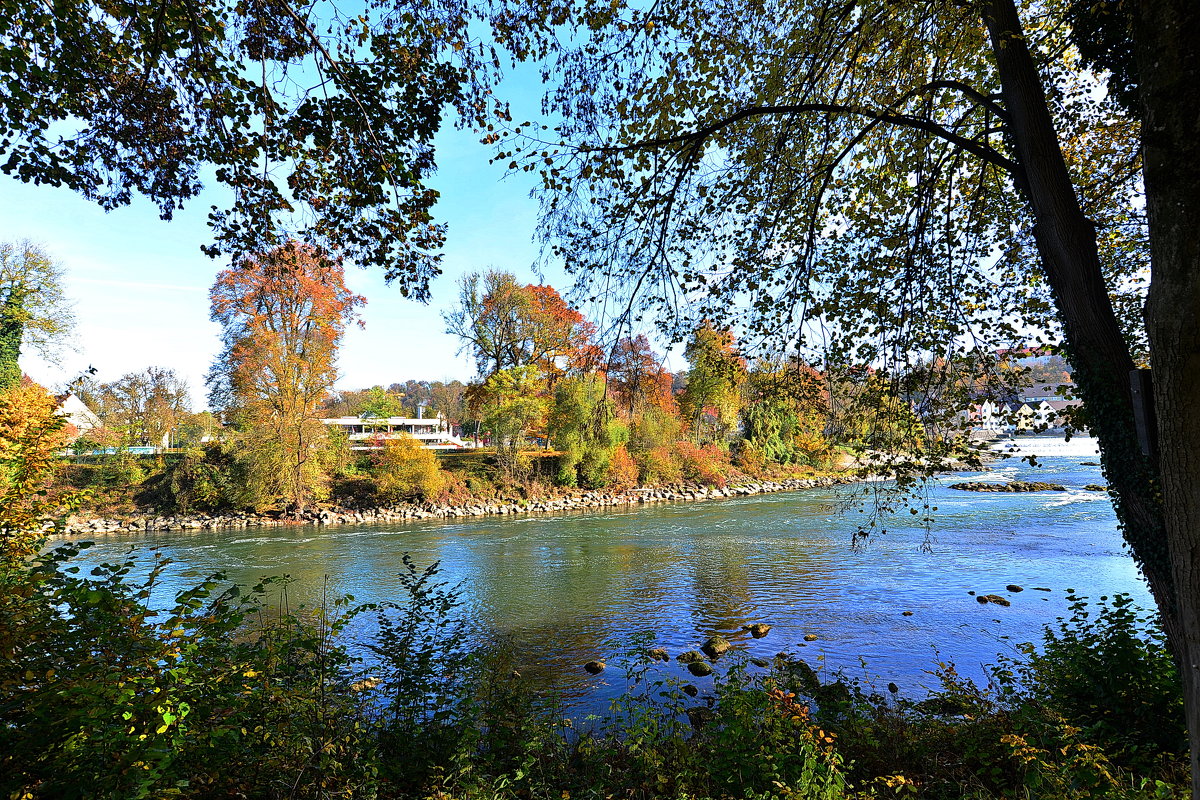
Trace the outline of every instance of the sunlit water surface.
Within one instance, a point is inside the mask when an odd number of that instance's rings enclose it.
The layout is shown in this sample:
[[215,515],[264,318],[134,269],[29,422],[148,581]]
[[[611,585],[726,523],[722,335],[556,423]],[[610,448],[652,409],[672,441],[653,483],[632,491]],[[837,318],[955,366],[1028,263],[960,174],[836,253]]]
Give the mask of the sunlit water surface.
[[[122,559],[133,546],[148,562],[151,547],[172,560],[159,590],[163,598],[220,569],[234,582],[250,583],[265,575],[292,575],[291,602],[319,603],[322,595],[353,594],[358,602],[398,600],[401,557],[407,551],[420,566],[440,561],[442,578],[463,587],[464,608],[481,635],[511,641],[521,673],[553,684],[578,701],[600,704],[623,686],[619,669],[595,678],[579,667],[648,631],[673,654],[696,647],[714,632],[730,635],[754,657],[789,651],[817,666],[897,683],[913,694],[934,683],[928,672],[937,661],[951,661],[973,678],[1015,643],[1039,640],[1043,626],[1065,612],[1067,589],[1093,597],[1127,591],[1145,608],[1152,604],[1137,568],[1123,546],[1107,494],[1081,488],[1102,481],[1098,467],[1080,463],[1098,460],[1092,440],[1020,439],[1021,451],[984,473],[947,474],[930,490],[929,503],[937,508],[930,530],[914,525],[908,512],[898,514],[862,549],[851,548],[851,536],[862,515],[840,508],[847,490],[822,490],[602,512],[351,527],[301,527],[232,531],[134,534],[105,537],[83,555],[88,563]],[[1012,479],[1053,481],[1069,487],[1066,493],[994,494],[950,490],[950,482]],[[755,640],[737,632],[752,621],[774,626],[767,638]],[[970,593],[1003,595],[1012,606],[982,605]],[[1019,457],[1036,454],[1036,467]]]

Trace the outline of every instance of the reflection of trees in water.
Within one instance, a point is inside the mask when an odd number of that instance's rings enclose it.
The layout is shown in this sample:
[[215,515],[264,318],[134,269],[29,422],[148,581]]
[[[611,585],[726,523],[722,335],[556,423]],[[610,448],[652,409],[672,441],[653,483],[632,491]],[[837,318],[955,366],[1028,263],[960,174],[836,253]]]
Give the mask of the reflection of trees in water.
[[806,541],[780,537],[767,548],[757,549],[740,538],[735,542],[698,540],[695,548],[688,557],[694,599],[691,614],[696,635],[705,637],[713,633],[735,631],[752,622],[779,624],[779,620],[767,618],[770,609],[779,607],[781,590],[786,591],[789,617],[802,615],[802,607],[827,596],[838,584],[836,569],[836,543],[831,540]]

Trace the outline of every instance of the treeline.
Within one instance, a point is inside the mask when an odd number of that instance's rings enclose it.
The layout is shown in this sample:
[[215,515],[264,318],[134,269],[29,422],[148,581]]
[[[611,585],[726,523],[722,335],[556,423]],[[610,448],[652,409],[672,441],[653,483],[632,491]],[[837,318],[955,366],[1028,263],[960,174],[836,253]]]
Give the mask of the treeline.
[[[96,489],[100,504],[119,511],[121,503],[172,512],[213,511],[240,508],[298,513],[323,501],[356,504],[454,500],[534,487],[627,488],[685,482],[724,486],[733,476],[771,477],[832,466],[839,448],[940,457],[953,449],[965,428],[961,408],[985,390],[988,370],[1014,385],[1030,371],[1009,361],[931,359],[891,374],[863,366],[817,368],[794,353],[745,355],[731,331],[705,322],[692,332],[684,350],[687,370],[672,373],[644,333],[608,337],[549,286],[520,283],[512,274],[495,271],[466,275],[444,323],[478,370],[470,383],[410,381],[356,391],[334,391],[338,346],[364,300],[346,289],[341,266],[317,248],[292,242],[221,272],[211,290],[212,318],[222,325],[223,349],[207,376],[210,412],[192,413],[186,384],[169,368],[152,367],[107,383],[85,380],[76,390],[104,423],[75,442],[77,454],[101,453],[74,468],[72,484]],[[406,437],[381,436],[368,450],[354,450],[340,427],[323,425],[321,417],[381,417],[443,415],[461,436],[481,445],[487,457],[438,457]],[[129,450],[140,446],[172,451],[165,457],[137,457]],[[1040,373],[1060,374],[1061,361],[1038,365]]]
[[[100,504],[119,511],[120,505],[183,512],[244,508],[299,513],[316,503],[381,504],[402,501],[449,501],[537,487],[615,488],[693,482],[723,487],[733,476],[770,477],[829,467],[839,447],[913,453],[947,445],[957,423],[932,411],[945,398],[911,391],[871,368],[818,369],[792,353],[747,357],[730,331],[705,323],[693,332],[684,348],[687,370],[673,374],[644,333],[609,338],[549,286],[521,283],[510,273],[493,271],[464,277],[455,306],[444,315],[447,332],[457,337],[478,370],[471,383],[411,381],[357,391],[333,391],[338,345],[364,300],[345,289],[341,267],[318,249],[293,242],[221,272],[211,291],[212,318],[222,325],[224,348],[207,376],[211,412],[191,413],[186,386],[172,370],[153,367],[109,383],[85,382],[78,392],[105,423],[75,443],[78,454],[105,453],[73,468],[72,484],[96,489]],[[346,435],[320,418],[414,416],[443,415],[461,435],[482,445],[484,455],[439,458],[407,437],[380,437],[368,451],[352,450]],[[136,457],[128,450],[137,446],[175,449],[166,457]],[[936,362],[924,366],[925,373],[948,369]],[[926,374],[910,369],[910,382]]]

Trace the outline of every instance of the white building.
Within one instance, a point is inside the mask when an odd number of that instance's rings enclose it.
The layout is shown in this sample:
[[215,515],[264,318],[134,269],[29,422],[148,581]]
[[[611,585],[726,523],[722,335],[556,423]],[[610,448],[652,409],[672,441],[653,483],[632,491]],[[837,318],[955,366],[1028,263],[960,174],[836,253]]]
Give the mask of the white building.
[[95,429],[102,427],[102,422],[96,414],[73,393],[56,396],[57,406],[54,413],[65,418],[67,423],[75,428],[75,438],[82,436]]
[[453,435],[452,429],[443,415],[439,413],[435,418],[378,417],[346,417],[321,419],[322,424],[341,429],[347,434],[352,450],[367,450],[381,448],[387,440],[406,435],[416,438],[424,449],[445,450],[469,448],[471,444]]

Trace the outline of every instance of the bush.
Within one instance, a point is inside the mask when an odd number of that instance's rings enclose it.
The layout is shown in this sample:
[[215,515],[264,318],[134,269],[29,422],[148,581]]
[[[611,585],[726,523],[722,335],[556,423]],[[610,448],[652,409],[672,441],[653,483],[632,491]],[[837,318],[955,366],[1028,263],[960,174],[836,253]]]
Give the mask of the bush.
[[4,724],[0,728],[0,795],[30,798],[136,798],[178,796],[324,797],[358,791],[371,782],[370,742],[363,725],[366,701],[349,680],[352,660],[335,640],[345,618],[264,613],[269,580],[244,593],[235,587],[221,591],[224,575],[216,574],[195,588],[179,593],[170,608],[158,613],[148,605],[167,562],[156,560],[144,580],[132,579],[139,566],[133,560],[97,567],[85,578],[69,563],[80,548],[68,545],[44,556],[24,570],[6,570],[0,595],[0,639],[6,650],[0,664]]
[[620,444],[614,450],[608,467],[606,479],[607,485],[615,489],[623,491],[636,487],[638,483],[639,471],[637,466],[624,444]]
[[728,455],[712,442],[700,448],[692,442],[682,441],[675,444],[675,449],[680,465],[683,477],[688,480],[695,481],[704,485],[722,488],[726,486],[726,473],[730,465]]
[[640,454],[636,459],[638,463],[641,483],[645,485],[657,485],[678,483],[683,478],[683,473],[672,449],[667,446],[658,446]]
[[150,506],[163,513],[172,514],[185,514],[193,512],[218,512],[237,507],[243,499],[240,487],[243,483],[239,467],[229,452],[219,445],[211,444],[204,447],[187,448],[179,457],[167,461],[162,471],[146,480],[135,496],[138,503]]
[[436,457],[432,451],[422,448],[417,440],[409,435],[386,440],[382,449],[375,451],[375,478],[378,496],[382,501],[392,503],[407,500],[434,500],[441,494],[444,482]]
[[1024,645],[1022,660],[1004,659],[998,676],[1020,702],[1037,704],[1082,729],[1083,740],[1101,747],[1123,765],[1140,768],[1189,751],[1180,676],[1156,616],[1138,610],[1126,593],[1103,598],[1092,608],[1086,598],[1070,594],[1070,618],[1060,618],[1055,626],[1046,628],[1040,653],[1033,645]]

